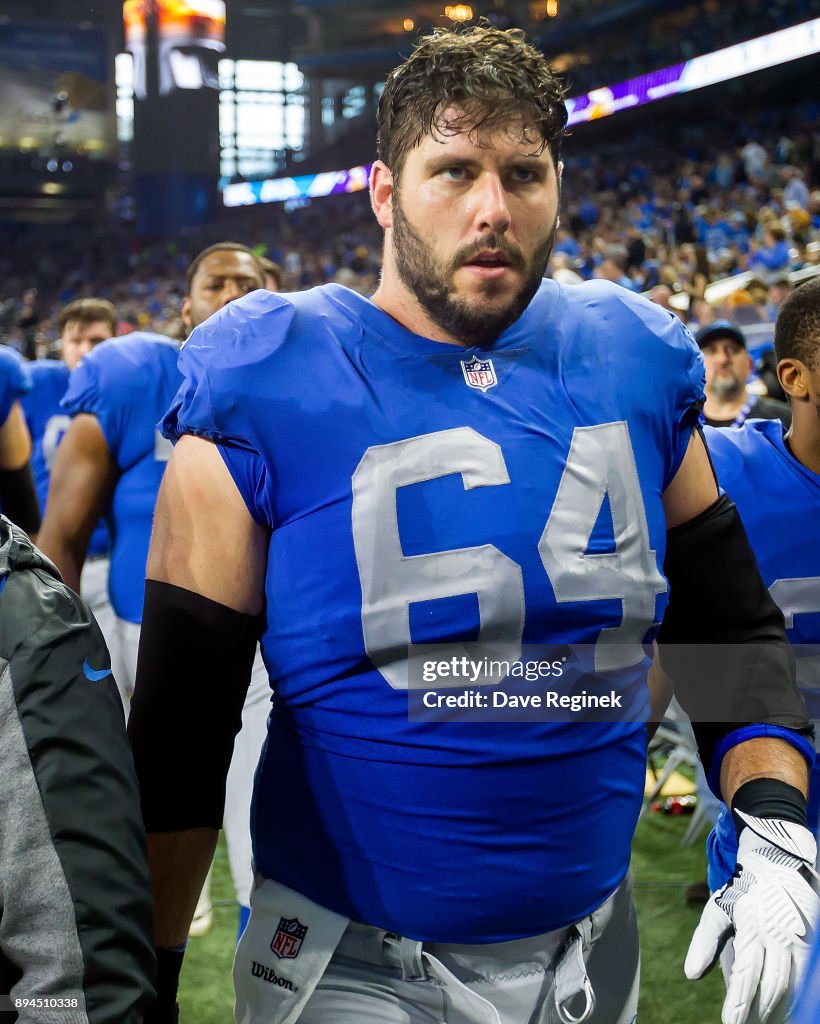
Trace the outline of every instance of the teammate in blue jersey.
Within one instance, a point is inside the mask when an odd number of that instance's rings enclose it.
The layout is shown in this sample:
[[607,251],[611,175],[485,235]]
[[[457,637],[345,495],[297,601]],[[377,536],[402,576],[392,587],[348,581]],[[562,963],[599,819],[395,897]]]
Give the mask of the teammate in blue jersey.
[[[53,359],[42,359],[30,363],[28,367],[33,387],[21,403],[32,440],[32,467],[41,510],[44,515],[47,502],[51,468],[59,445],[68,427],[71,418],[60,404],[68,386],[70,368],[64,362]],[[88,553],[90,557],[104,558],[108,551],[108,537],[104,522],[100,522],[96,527],[89,543]],[[99,621],[99,614],[94,602],[89,601],[83,580],[83,594]],[[113,333],[107,333],[96,344],[113,337]]]
[[[110,301],[96,298],[83,298],[71,302],[62,309],[58,318],[63,359],[41,359],[28,364],[33,387],[22,403],[26,420],[32,439],[32,465],[41,511],[45,514],[52,465],[59,445],[69,425],[70,417],[60,404],[68,385],[69,374],[95,346],[117,334],[116,309]],[[108,597],[108,535],[104,522],[100,521],[92,534],[88,549],[88,557],[82,571],[80,592],[92,611],[110,647],[113,639],[113,613]]]
[[[797,674],[811,718],[820,720],[820,479],[820,278],[800,286],[783,304],[774,330],[778,377],[790,403],[793,417],[791,429],[786,434],[778,420],[753,420],[737,431],[706,429],[706,435],[719,480],[738,508],[765,582],[783,612],[797,660]],[[730,812],[725,807],[708,841],[710,888],[721,891],[736,868],[737,836]],[[810,777],[808,823],[816,836],[820,830],[820,766],[816,761]]]
[[[177,366],[179,343],[158,334],[136,333],[88,352],[73,371],[61,408],[73,419],[53,464],[50,500],[40,540],[44,551],[55,561],[67,584],[76,590],[96,522],[104,512],[111,533],[110,598],[116,615],[115,674],[127,710],[133,690],[143,597],[145,567],[155,501],[171,447],[155,428],[181,380]],[[205,305],[205,316],[256,286],[260,279],[253,255],[243,246],[236,246],[239,271],[228,274]],[[185,299],[183,317],[190,316],[191,296]]]
[[40,527],[40,511],[35,488],[30,459],[32,450],[30,434],[22,411],[21,400],[31,388],[31,379],[27,364],[16,353],[4,346],[0,346],[0,508],[4,514],[28,533],[35,534]]
[[[69,372],[98,344],[116,335],[117,324],[115,307],[108,300],[91,298],[75,300],[61,310],[58,320],[63,358],[37,360],[27,365],[32,381],[32,389],[23,401],[23,408],[32,439],[32,462],[41,510],[45,510],[51,467],[59,444],[71,419],[60,405],[68,384]],[[103,533],[101,550],[105,550],[106,540]]]
[[142,608],[143,578],[156,496],[170,449],[155,427],[166,399],[178,388],[179,376],[176,364],[180,344],[156,334],[138,332],[97,345],[72,371],[61,406],[72,419],[54,459],[49,500],[40,540],[41,547],[56,563],[66,583],[76,591],[95,527],[104,513],[110,533],[111,543],[108,589],[116,618],[112,648],[112,668],[127,711],[136,669],[136,651]]
[[26,421],[32,440],[32,465],[40,508],[44,510],[47,498],[51,463],[70,419],[59,405],[68,384],[69,367],[63,362],[55,359],[43,359],[28,363],[28,370],[32,383],[31,391],[24,398],[22,404]]
[[[146,558],[156,497],[170,447],[155,428],[182,380],[177,365],[178,344],[158,335],[135,334],[98,347],[75,368],[63,405],[64,412],[74,418],[58,451],[41,543],[71,584],[76,579],[88,553],[88,527],[104,511],[112,532],[110,591],[116,619],[112,651],[115,677],[128,710],[135,674],[143,597]],[[247,915],[252,882],[249,821],[252,781],[264,737],[270,697],[266,674],[260,657],[243,714],[243,728],[231,766],[224,822],[231,869],[243,922]],[[226,304],[263,284],[262,270],[251,250],[237,243],[219,243],[200,252],[188,270],[182,318],[188,332]],[[211,911],[206,889],[195,934],[208,929]]]
[[[250,913],[250,898],[253,881],[249,821],[254,775],[266,734],[267,717],[270,710],[270,692],[267,675],[261,656],[258,651],[253,663],[250,686],[242,710],[241,730],[235,743],[227,778],[223,823],[231,873],[239,908],[238,933],[242,934]],[[252,258],[250,250],[238,243],[218,243],[198,254],[188,271],[186,293],[182,311],[183,325],[187,335],[216,311],[260,284],[272,291],[278,290],[276,277],[277,265],[271,261]],[[203,886],[190,929],[190,936],[206,934],[212,925],[211,881],[210,873]]]
[[[603,281],[566,289],[542,280],[557,222],[565,110],[561,88],[543,57],[517,32],[478,27],[427,36],[386,82],[379,109],[379,159],[370,179],[373,209],[386,235],[382,279],[372,301],[334,284],[286,297],[257,292],[225,308],[195,331],[180,355],[183,383],[163,423],[166,435],[177,442],[161,487],[149,560],[137,687],[129,727],[140,781],[155,898],[160,997],[151,1022],[173,1021],[181,949],[221,821],[224,780],[259,629],[276,700],[254,793],[253,824],[257,886],[234,966],[238,1019],[246,1024],[460,1021],[524,1024],[535,1019],[627,1024],[635,1020],[638,985],[637,936],[628,875],[629,847],[644,792],[646,731],[639,717],[605,722],[437,722],[408,716],[408,644],[480,640],[515,662],[524,644],[589,644],[623,697],[642,710],[646,702],[644,641],[664,614],[663,642],[766,638],[767,713],[762,724],[736,725],[749,683],[743,673],[726,672],[727,723],[696,728],[703,758],[748,830],[783,831],[782,861],[813,914],[813,895],[798,871],[815,846],[804,826],[809,724],[794,682],[782,617],[763,586],[735,509],[719,491],[696,422],[703,391],[703,364],[693,341],[673,315]],[[747,862],[732,921],[744,939],[746,909],[783,899]],[[699,679],[672,677],[685,709],[698,698]],[[723,1020],[739,1024],[745,1017],[744,993],[731,992]],[[701,954],[692,975],[710,967],[718,948]]]

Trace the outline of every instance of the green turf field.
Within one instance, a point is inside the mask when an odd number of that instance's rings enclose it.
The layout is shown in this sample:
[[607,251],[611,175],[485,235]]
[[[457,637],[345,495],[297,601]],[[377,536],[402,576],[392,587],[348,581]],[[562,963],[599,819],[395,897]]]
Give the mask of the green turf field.
[[[717,972],[698,983],[687,982],[683,974],[683,961],[689,938],[698,920],[699,911],[684,906],[684,888],[705,873],[702,841],[683,851],[678,845],[689,819],[652,814],[640,824],[633,847],[633,868],[636,886],[636,898],[642,941],[642,982],[639,1024],[719,1024],[723,984]],[[224,845],[220,843],[214,870],[213,896],[216,901],[214,929],[206,936],[190,942],[183,973],[180,998],[182,1024],[229,1024],[233,1021],[230,970],[237,918]]]

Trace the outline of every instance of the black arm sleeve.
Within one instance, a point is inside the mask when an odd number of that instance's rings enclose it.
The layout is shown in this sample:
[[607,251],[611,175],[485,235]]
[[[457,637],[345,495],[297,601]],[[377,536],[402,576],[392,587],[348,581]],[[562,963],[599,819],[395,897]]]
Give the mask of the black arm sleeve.
[[0,504],[5,515],[25,532],[31,534],[36,533],[41,527],[41,513],[34,483],[31,466],[28,461],[25,466],[15,470],[0,470]]
[[812,732],[803,701],[796,684],[794,655],[786,634],[783,616],[765,586],[734,502],[724,495],[698,517],[669,531],[664,571],[670,586],[669,605],[657,638],[662,667],[672,681],[677,699],[692,721],[704,767],[709,773],[715,749],[728,734],[750,723],[761,723],[810,736]]
[[202,827],[221,828],[225,797],[225,781],[247,691],[261,620],[239,612],[190,591],[165,583],[147,580],[135,687],[128,727],[141,791],[143,815],[148,832],[166,832]]

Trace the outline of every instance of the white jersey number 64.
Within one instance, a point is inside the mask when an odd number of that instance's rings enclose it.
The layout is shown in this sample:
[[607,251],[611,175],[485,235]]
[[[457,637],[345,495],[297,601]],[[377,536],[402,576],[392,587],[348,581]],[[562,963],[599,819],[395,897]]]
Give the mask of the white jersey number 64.
[[[353,475],[353,537],[362,592],[362,621],[366,653],[393,689],[407,689],[407,649],[411,642],[409,607],[413,603],[470,594],[477,596],[480,618],[479,642],[493,646],[493,656],[514,663],[520,656],[525,613],[522,567],[491,544],[410,556],[403,554],[399,533],[396,495],[399,488],[454,474],[460,475],[465,489],[511,484],[501,446],[470,428],[460,427],[368,448]],[[598,671],[616,670],[635,664],[643,657],[641,642],[654,620],[655,596],[666,592],[666,581],[657,568],[656,553],[651,549],[644,505],[628,428],[624,421],[575,429],[556,497],[536,546],[558,603],[618,599],[624,608],[620,625],[602,630],[596,643],[595,666]],[[590,539],[606,495],[611,507],[615,544],[611,553],[587,554]]]

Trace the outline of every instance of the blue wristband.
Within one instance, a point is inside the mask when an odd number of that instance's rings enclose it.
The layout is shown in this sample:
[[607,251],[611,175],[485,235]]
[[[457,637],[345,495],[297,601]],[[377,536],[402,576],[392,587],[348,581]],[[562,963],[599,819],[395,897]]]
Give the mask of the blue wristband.
[[781,726],[758,723],[743,726],[725,735],[716,746],[711,764],[708,768],[707,778],[711,791],[722,799],[720,792],[720,775],[723,758],[732,748],[750,739],[765,737],[781,739],[793,746],[807,761],[809,769],[813,767],[816,753],[813,744],[805,737],[793,730]]

